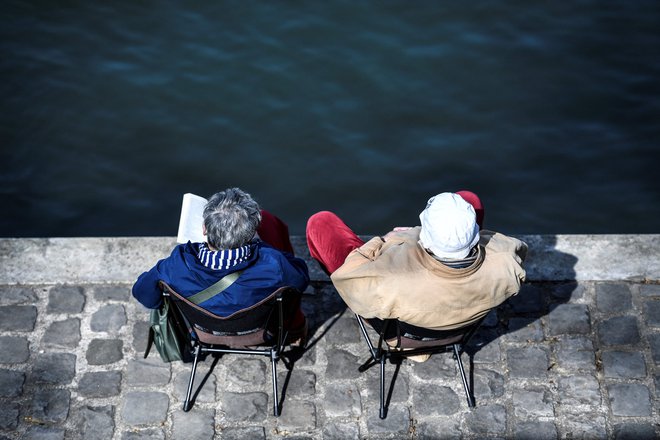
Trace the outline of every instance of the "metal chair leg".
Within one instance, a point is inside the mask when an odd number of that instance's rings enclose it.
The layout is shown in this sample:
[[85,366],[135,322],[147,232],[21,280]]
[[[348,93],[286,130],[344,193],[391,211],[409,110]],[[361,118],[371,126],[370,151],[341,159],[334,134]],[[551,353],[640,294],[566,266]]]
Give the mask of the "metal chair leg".
[[468,406],[471,408],[475,407],[475,399],[469,387],[463,365],[461,358],[460,347],[458,344],[453,344],[452,349],[453,347],[454,354],[461,376],[464,388],[466,395]]
[[385,411],[385,361],[387,356],[381,352],[380,355],[380,413],[379,415],[381,419],[385,419],[386,416]]
[[280,416],[279,403],[278,391],[277,370],[277,363],[278,359],[277,357],[277,353],[271,351],[271,371],[272,375],[273,397],[273,413],[275,417]]
[[195,355],[194,359],[190,378],[186,395],[183,406],[183,411],[187,412],[191,409],[190,398],[192,393],[192,389],[196,372],[197,365],[200,352],[200,347],[198,344],[195,348]]

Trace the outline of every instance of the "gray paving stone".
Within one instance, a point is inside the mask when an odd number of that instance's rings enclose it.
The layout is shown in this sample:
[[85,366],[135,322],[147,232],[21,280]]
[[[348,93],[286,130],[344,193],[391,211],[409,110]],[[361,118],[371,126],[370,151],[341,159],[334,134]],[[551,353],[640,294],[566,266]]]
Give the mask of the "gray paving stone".
[[586,413],[583,411],[578,411],[576,414],[568,413],[561,417],[562,423],[557,425],[559,433],[559,438],[566,439],[582,439],[586,440],[597,439],[607,439],[607,429],[606,420],[602,415],[595,413]]
[[[497,331],[488,329],[480,328],[468,343],[466,353],[464,353],[473,355],[473,361],[476,363],[491,363],[498,362],[502,359],[500,341]],[[468,359],[464,358],[464,363],[467,363]]]
[[166,418],[169,405],[169,397],[166,393],[147,391],[133,391],[127,393],[124,398],[121,416],[123,421],[130,425],[159,424],[164,422]]
[[648,326],[658,328],[656,327],[660,327],[660,301],[656,300],[649,300],[644,302],[643,309],[644,317],[646,322]]
[[561,337],[556,346],[556,356],[559,367],[569,371],[582,370],[594,371],[596,368],[596,359],[592,341],[586,337],[581,336],[575,337]]
[[83,309],[85,302],[85,298],[82,287],[76,286],[59,285],[52,288],[49,293],[49,299],[47,309],[47,313],[64,313],[73,314],[80,313]]
[[366,418],[368,434],[364,434],[367,438],[371,438],[381,434],[386,434],[395,438],[400,438],[408,434],[411,423],[410,412],[408,407],[400,404],[390,405],[385,420],[379,418],[379,406],[365,408],[363,418]]
[[253,426],[251,427],[227,427],[223,428],[220,432],[220,438],[223,440],[243,440],[248,439],[253,440],[266,439],[266,434],[264,428],[260,427]]
[[[146,349],[148,339],[149,323],[143,320],[135,322],[132,332],[133,338],[133,346],[136,352],[142,355]],[[155,352],[155,348],[152,347],[151,350]]]
[[656,431],[654,425],[650,424],[636,423],[624,423],[615,425],[613,431],[613,438],[617,440],[637,440],[656,439],[660,437]]
[[23,393],[23,387],[25,380],[25,376],[24,372],[2,369],[0,369],[0,397],[20,397]]
[[106,440],[113,437],[115,426],[113,418],[114,414],[114,406],[108,406],[98,407],[86,406],[80,410],[79,432],[84,440]]
[[624,378],[637,378],[646,377],[647,372],[643,354],[639,352],[607,351],[602,353],[601,358],[604,370],[605,377]]
[[30,416],[35,420],[41,423],[58,423],[63,422],[68,418],[70,403],[70,391],[63,389],[37,389],[33,396]]
[[75,376],[76,360],[76,355],[68,353],[49,353],[36,355],[33,366],[32,378],[36,383],[56,385],[62,385],[70,383]]
[[243,386],[250,385],[260,386],[270,381],[270,366],[267,367],[266,363],[261,358],[251,357],[241,357],[235,356],[232,361],[228,366],[228,377],[231,377],[231,380]]
[[103,371],[101,372],[88,372],[84,374],[78,383],[78,392],[81,396],[91,398],[97,397],[100,398],[115,396],[120,394],[122,375],[120,371]]
[[58,347],[73,348],[77,347],[81,339],[80,324],[80,319],[76,318],[71,318],[60,321],[56,321],[50,324],[42,339],[43,344],[50,347]]
[[564,334],[588,334],[591,330],[588,306],[583,304],[559,304],[549,312],[546,318],[546,324],[547,332],[549,336],[556,336]]
[[636,318],[632,316],[622,316],[620,317],[614,317],[599,323],[598,329],[598,333],[601,344],[605,346],[609,346],[624,345],[629,346],[637,344],[640,340],[640,336]]
[[572,375],[574,376],[560,377],[558,382],[561,401],[562,405],[585,405],[598,406],[601,402],[601,397],[598,380],[593,375]]
[[29,356],[28,340],[24,337],[6,336],[0,336],[0,363],[22,363],[28,360]]
[[[269,405],[269,398],[267,394],[259,392],[247,393],[239,393],[223,392],[220,398],[220,407],[226,418],[231,422],[242,421],[259,422],[263,422],[270,413],[272,409]],[[289,405],[290,400],[284,402],[285,407]]]
[[[215,398],[217,383],[215,373],[208,374],[208,369],[203,369],[198,366],[193,384],[192,395],[191,397],[197,402],[211,403],[215,402]],[[175,377],[174,388],[176,394],[182,402],[184,401],[190,378],[191,370],[187,369],[185,371],[180,373]],[[201,389],[199,388],[203,381],[205,381]]]
[[519,293],[515,296],[508,299],[507,304],[510,306],[514,313],[542,313],[545,309],[545,299],[548,293],[544,285],[531,284],[527,284],[523,284]]
[[522,347],[520,348],[511,348],[507,350],[507,363],[509,371],[509,376],[513,378],[546,378],[549,364],[547,352],[545,348],[537,347]]
[[554,414],[553,399],[549,390],[533,387],[526,389],[514,389],[512,392],[513,407],[516,418],[521,419],[534,419],[540,417],[552,417]]
[[308,343],[308,348],[303,352],[302,357],[296,360],[294,368],[307,367],[312,367],[316,364],[317,354],[316,345],[310,348]]
[[299,401],[290,399],[284,402],[281,415],[276,421],[278,430],[293,432],[302,432],[317,428],[317,413],[315,404],[308,401]]
[[360,432],[359,427],[356,423],[336,422],[325,423],[323,427],[322,436],[323,440],[333,440],[356,439],[360,438]]
[[170,364],[164,362],[158,357],[150,357],[144,360],[141,356],[136,360],[129,360],[125,370],[126,383],[130,386],[138,387],[141,386],[151,386],[166,385],[170,380]]
[[553,283],[549,285],[548,289],[554,298],[566,301],[572,301],[572,302],[580,300],[584,297],[585,291],[585,287],[583,283],[571,282],[564,283]]
[[479,436],[505,435],[506,430],[507,416],[505,407],[495,404],[493,405],[478,406],[470,412],[466,414],[465,419],[471,432]]
[[540,320],[533,318],[514,318],[509,319],[508,330],[503,339],[509,342],[539,342],[543,340],[544,336]]
[[660,284],[641,284],[639,288],[640,292],[641,295],[647,297],[655,297],[660,296]]
[[165,432],[161,429],[156,429],[150,428],[151,429],[124,431],[122,434],[121,440],[165,440]]
[[480,367],[475,369],[473,376],[474,384],[473,393],[476,400],[479,401],[486,399],[501,397],[504,393],[505,389],[505,379],[503,375],[498,372]]
[[91,291],[94,298],[99,301],[128,301],[131,297],[131,290],[127,286],[121,285],[100,285],[92,287]]
[[12,305],[0,307],[0,331],[30,332],[34,330],[35,323],[37,318],[37,307],[30,305]]
[[[392,380],[394,380],[394,385],[391,396],[391,402],[403,402],[407,401],[410,395],[409,386],[409,381],[407,375],[399,373],[395,378],[394,375],[395,368],[389,365],[389,368],[386,367],[386,374],[385,379],[386,393],[388,393],[392,384]],[[379,367],[376,366],[361,374],[366,375],[366,390],[363,390],[362,393],[372,399],[379,399],[380,391],[380,374]]]
[[18,427],[19,415],[20,409],[18,403],[11,402],[7,402],[0,406],[0,429],[7,430],[13,430]]
[[456,413],[462,409],[461,404],[461,400],[457,394],[452,389],[448,387],[429,384],[425,384],[421,386],[413,385],[413,415],[416,416],[447,415],[451,415]]
[[[289,381],[287,385],[287,395],[296,396],[313,396],[316,392],[316,387],[317,381],[316,376],[313,372],[294,367],[289,378]],[[288,371],[282,371],[278,370],[278,384],[284,385]]]
[[597,283],[595,287],[596,291],[596,304],[599,311],[606,313],[624,313],[632,309],[632,297],[629,285],[624,283],[606,282],[608,283]]
[[178,439],[197,440],[213,440],[215,432],[214,424],[215,411],[211,409],[200,409],[194,408],[188,412],[178,411],[173,414],[172,421],[172,438]]
[[93,339],[90,343],[86,353],[86,358],[89,365],[104,365],[116,362],[123,358],[123,341],[114,339]]
[[[656,364],[660,362],[660,333],[656,333],[652,334],[647,334],[647,338],[650,346],[653,360]],[[1,341],[0,346],[2,346]]]
[[639,384],[613,384],[608,386],[608,391],[610,404],[613,414],[617,416],[651,416],[651,405],[649,389],[645,385]]
[[419,420],[418,419],[415,428],[416,438],[421,439],[459,439],[463,438],[461,428],[457,417],[441,417],[435,417]]
[[554,423],[546,421],[530,421],[526,422],[519,422],[514,424],[514,434],[513,438],[520,439],[549,440],[552,440],[558,438],[556,428]]
[[365,344],[365,351],[366,349],[366,342],[361,334],[357,323],[357,319],[353,315],[349,315],[338,319],[325,336],[328,342],[332,345],[342,346],[346,344],[357,343]]
[[360,365],[358,358],[354,355],[346,351],[338,349],[329,349],[327,352],[327,366],[325,372],[325,378],[331,380],[353,378],[357,378],[359,374],[358,369]]
[[27,428],[25,435],[21,438],[24,440],[64,440],[65,436],[65,429],[56,427],[48,427],[42,426],[34,425]]
[[91,316],[90,327],[93,332],[116,332],[122,328],[126,324],[127,320],[125,309],[122,305],[114,304],[110,304],[102,307]]
[[345,384],[340,383],[329,385],[326,389],[324,403],[325,412],[327,416],[332,417],[346,416],[359,417],[361,413],[361,398],[359,390],[353,383]]
[[32,304],[36,303],[38,298],[37,295],[32,287],[24,286],[0,286],[0,305]]
[[[433,355],[425,362],[406,361],[410,366],[413,375],[422,380],[435,380],[439,379],[450,380],[455,380],[458,376],[458,371],[454,360],[451,353],[439,353]],[[389,378],[393,373],[393,367],[386,369]],[[467,356],[463,354],[464,364],[468,364]],[[379,367],[375,366],[371,369],[377,372]]]

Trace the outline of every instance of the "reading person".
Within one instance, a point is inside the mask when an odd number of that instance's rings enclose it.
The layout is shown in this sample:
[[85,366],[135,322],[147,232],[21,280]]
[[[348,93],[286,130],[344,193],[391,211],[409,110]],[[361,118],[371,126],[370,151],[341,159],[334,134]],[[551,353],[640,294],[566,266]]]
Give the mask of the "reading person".
[[[200,306],[219,316],[226,316],[256,304],[274,292],[279,287],[292,286],[303,292],[309,283],[308,269],[304,260],[295,257],[288,233],[288,226],[275,216],[260,208],[256,201],[247,193],[238,188],[229,188],[211,196],[203,211],[203,232],[207,242],[181,244],[176,246],[169,257],[159,261],[151,270],[140,275],[132,289],[133,296],[147,308],[158,308],[162,301],[158,281],[163,280],[184,297],[189,297],[207,288],[231,273],[241,271],[239,278],[221,293],[201,303]],[[306,331],[306,319],[299,307],[288,326],[290,335],[296,335],[304,340]]]
[[525,274],[522,264],[528,247],[524,242],[492,231],[480,230],[484,214],[483,206],[476,194],[466,191],[456,193],[443,193],[431,198],[420,215],[421,226],[410,228],[396,228],[382,237],[375,237],[365,243],[335,214],[325,211],[313,215],[308,221],[306,234],[311,255],[331,274],[331,279],[340,295],[352,311],[366,318],[395,318],[415,326],[436,330],[455,329],[475,322],[509,297],[518,293]]

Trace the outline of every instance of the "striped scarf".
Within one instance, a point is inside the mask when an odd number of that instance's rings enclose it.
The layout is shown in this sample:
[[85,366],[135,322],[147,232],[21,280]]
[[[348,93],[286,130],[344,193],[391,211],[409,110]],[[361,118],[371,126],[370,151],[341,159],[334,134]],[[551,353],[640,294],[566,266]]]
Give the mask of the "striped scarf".
[[238,248],[233,249],[213,251],[209,249],[206,243],[200,243],[199,250],[197,255],[200,262],[205,266],[211,269],[216,270],[227,269],[245,261],[250,257],[250,245],[246,245]]
[[469,255],[464,258],[460,259],[442,259],[432,254],[433,257],[448,267],[456,269],[461,269],[466,268],[470,266],[477,260],[478,254],[478,246],[474,246],[471,251]]

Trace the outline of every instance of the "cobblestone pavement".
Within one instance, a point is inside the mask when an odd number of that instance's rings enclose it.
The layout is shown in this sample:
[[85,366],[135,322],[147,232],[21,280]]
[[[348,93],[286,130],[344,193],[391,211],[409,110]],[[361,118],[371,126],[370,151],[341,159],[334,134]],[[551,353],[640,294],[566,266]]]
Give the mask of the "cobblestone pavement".
[[[0,286],[0,439],[111,439],[408,438],[656,438],[660,435],[659,418],[660,378],[660,284],[621,282],[555,282],[526,284],[520,294],[490,314],[463,357],[474,384],[477,408],[469,410],[451,354],[439,354],[422,364],[404,360],[396,374],[387,419],[378,418],[378,367],[359,374],[357,369],[369,356],[354,319],[329,283],[318,282],[304,296],[304,309],[311,323],[311,345],[289,373],[280,362],[280,387],[284,389],[282,416],[273,417],[268,359],[227,355],[215,361],[211,357],[201,364],[197,383],[205,381],[189,414],[180,410],[191,365],[179,362],[165,364],[154,351],[145,361],[142,357],[147,334],[146,311],[130,297],[129,284]],[[397,366],[387,365],[388,385]]]

